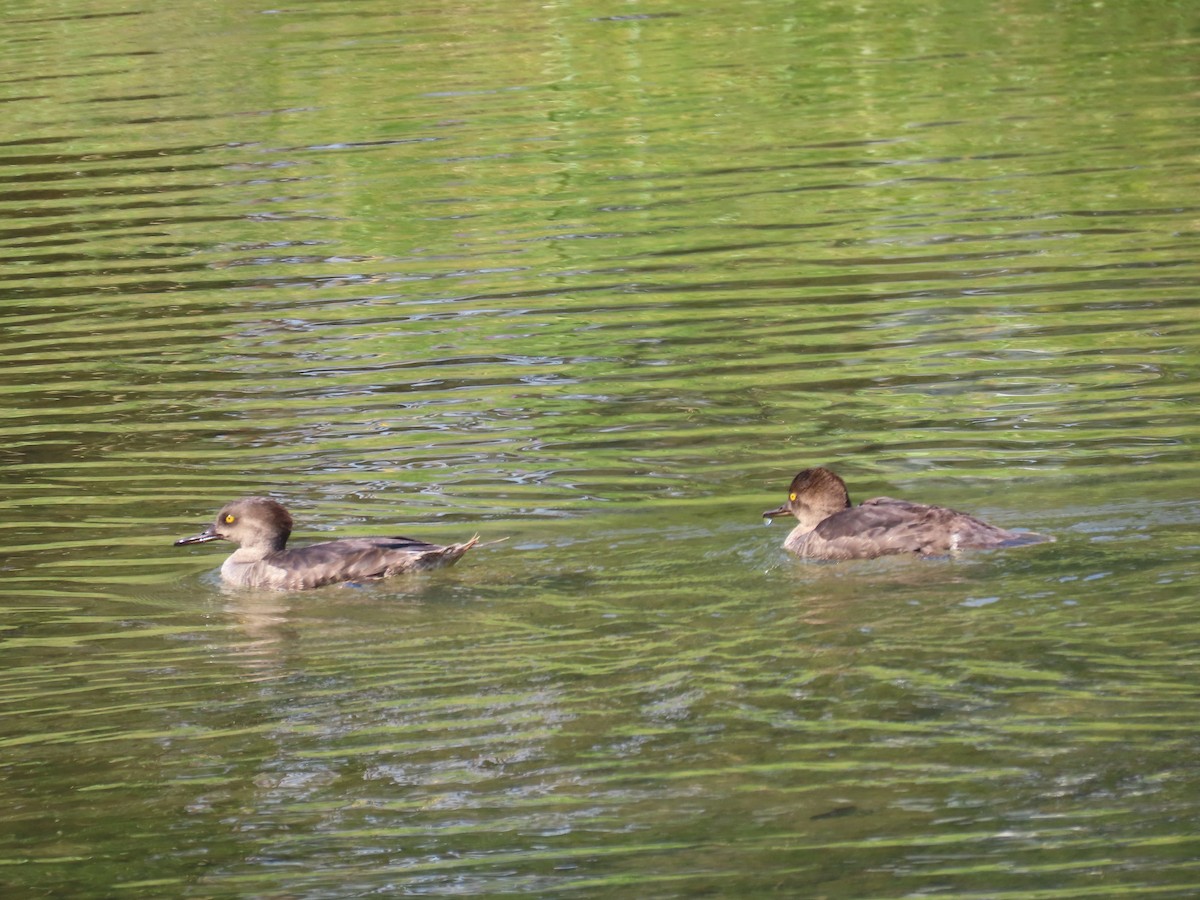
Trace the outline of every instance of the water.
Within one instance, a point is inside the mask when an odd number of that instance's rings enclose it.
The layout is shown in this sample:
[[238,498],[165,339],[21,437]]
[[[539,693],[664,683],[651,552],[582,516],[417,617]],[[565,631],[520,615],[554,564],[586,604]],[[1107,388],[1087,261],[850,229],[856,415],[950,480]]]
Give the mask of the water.
[[[1195,895],[1200,784],[1195,771],[1198,352],[1194,18],[1186,5],[793,4],[492,4],[396,11],[391,4],[330,2],[274,8],[235,3],[104,6],[86,13],[39,1],[10,12],[0,46],[0,211],[2,566],[0,585],[0,881],[14,896],[285,897],[530,893],[552,896],[1057,897]],[[172,548],[227,500],[253,492],[279,496],[298,518],[297,538],[403,532],[434,541],[505,537],[445,573],[285,596],[223,591],[215,548]],[[835,464],[857,500],[884,493],[964,508],[998,524],[1054,533],[1056,544],[948,560],[802,565],[778,549],[787,530],[759,524],[800,467]]]

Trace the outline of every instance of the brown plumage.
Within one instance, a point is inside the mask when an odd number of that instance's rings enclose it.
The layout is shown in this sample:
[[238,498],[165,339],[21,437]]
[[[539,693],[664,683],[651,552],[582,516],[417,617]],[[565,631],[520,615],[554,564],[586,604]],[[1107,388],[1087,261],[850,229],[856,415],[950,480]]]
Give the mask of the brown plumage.
[[926,505],[885,497],[873,498],[853,507],[844,481],[828,468],[816,467],[801,471],[792,481],[786,504],[762,514],[767,519],[791,514],[799,523],[785,539],[784,548],[802,557],[832,560],[875,557],[894,554],[945,555],[961,549],[979,549],[1009,547],[1051,541],[1052,537],[1030,532],[1015,532],[995,527],[969,515],[944,507]]
[[377,579],[403,573],[451,565],[479,541],[476,536],[464,543],[440,546],[404,537],[375,537],[328,541],[294,549],[285,549],[293,524],[292,517],[281,504],[268,498],[252,497],[234,501],[221,508],[212,525],[200,534],[175,541],[176,546],[218,540],[228,540],[240,545],[222,564],[221,574],[224,581],[234,586],[280,590],[309,589],[333,583]]

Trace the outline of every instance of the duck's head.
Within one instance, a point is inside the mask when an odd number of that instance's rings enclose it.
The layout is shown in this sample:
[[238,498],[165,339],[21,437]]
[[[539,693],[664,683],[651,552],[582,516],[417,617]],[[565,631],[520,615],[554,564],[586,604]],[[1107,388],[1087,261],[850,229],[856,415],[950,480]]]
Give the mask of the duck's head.
[[230,502],[222,507],[209,527],[199,534],[177,540],[175,546],[222,540],[228,540],[244,548],[261,549],[265,552],[283,550],[293,526],[292,517],[280,503],[266,497],[251,497]]
[[787,502],[777,508],[764,512],[763,517],[769,520],[781,516],[792,515],[803,524],[813,527],[829,516],[852,505],[844,482],[835,472],[823,467],[813,467],[796,474],[789,487]]

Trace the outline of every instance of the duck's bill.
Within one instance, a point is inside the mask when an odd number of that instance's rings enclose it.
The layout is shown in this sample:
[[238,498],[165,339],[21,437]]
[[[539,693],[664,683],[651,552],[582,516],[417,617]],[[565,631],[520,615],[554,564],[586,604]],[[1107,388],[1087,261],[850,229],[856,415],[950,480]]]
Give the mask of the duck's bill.
[[792,515],[790,509],[785,505],[772,510],[768,510],[762,514],[762,517],[766,519],[772,519],[776,517]]
[[220,540],[221,536],[214,533],[209,529],[199,534],[189,537],[182,538],[174,542],[175,546],[203,543],[216,540]]

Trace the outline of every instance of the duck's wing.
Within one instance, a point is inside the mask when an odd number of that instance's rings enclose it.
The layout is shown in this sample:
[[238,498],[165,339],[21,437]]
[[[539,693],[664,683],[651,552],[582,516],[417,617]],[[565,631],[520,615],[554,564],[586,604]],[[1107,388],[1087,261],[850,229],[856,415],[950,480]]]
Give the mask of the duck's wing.
[[324,542],[284,551],[274,563],[296,574],[296,583],[288,587],[310,588],[337,582],[377,579],[407,571],[422,570],[452,564],[477,542],[477,537],[467,542],[443,546],[405,537],[390,537],[350,539]]
[[382,576],[388,576],[408,571],[425,570],[453,565],[465,552],[479,543],[479,536],[475,535],[467,541],[443,546],[404,537],[378,538],[363,539],[375,545],[383,556],[386,568]]
[[943,555],[962,549],[982,549],[1020,546],[1054,540],[1036,532],[1012,531],[994,526],[975,517],[947,507],[920,504],[888,497],[877,497],[866,501],[859,506],[838,513],[821,523],[815,530],[828,540],[846,543],[851,546],[866,546],[879,548],[871,555],[912,552],[927,555]]
[[821,522],[813,531],[830,553],[842,558],[869,557],[903,553],[944,554],[955,548],[952,519],[960,514],[943,507],[929,506],[887,497],[878,497],[834,514]]

